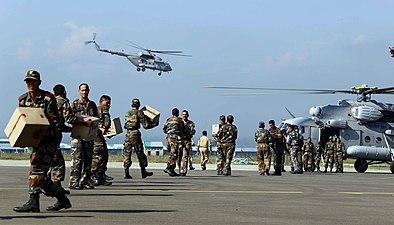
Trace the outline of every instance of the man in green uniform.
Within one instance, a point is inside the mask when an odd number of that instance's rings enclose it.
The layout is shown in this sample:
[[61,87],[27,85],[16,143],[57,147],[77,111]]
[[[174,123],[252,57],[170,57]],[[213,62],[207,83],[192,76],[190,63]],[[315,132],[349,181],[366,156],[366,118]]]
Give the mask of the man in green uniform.
[[104,174],[106,170],[105,161],[108,157],[108,150],[106,142],[104,136],[108,131],[111,125],[111,120],[109,111],[111,104],[111,100],[110,96],[106,95],[102,95],[100,98],[100,102],[97,108],[98,115],[99,121],[99,127],[94,143],[92,161],[92,179],[95,186],[102,185],[107,186],[112,185],[113,182],[107,181]]
[[306,172],[312,172],[313,155],[315,150],[314,149],[314,145],[312,142],[312,141],[311,137],[308,137],[307,142],[303,145],[302,150],[304,158],[305,168],[306,166]]
[[265,130],[265,124],[263,121],[259,122],[259,128],[255,133],[255,140],[258,144],[257,149],[258,169],[259,174],[262,175],[270,175],[269,170],[270,170],[271,158],[271,154],[270,152],[268,142],[269,144],[269,134],[268,130]]
[[[93,141],[88,141],[80,140],[76,138],[72,138],[71,143],[71,156],[70,181],[69,185],[70,189],[80,190],[85,189],[93,189],[94,187],[91,178],[92,155],[93,153]],[[82,115],[89,116],[98,117],[97,105],[92,101],[88,97],[90,90],[88,84],[83,83],[79,85],[79,92],[80,98],[73,101],[71,106],[73,113],[77,116]]]
[[330,168],[330,172],[332,172],[333,165],[334,161],[334,156],[336,153],[335,143],[333,143],[333,138],[334,137],[330,136],[328,141],[325,146],[325,168],[324,173],[328,173],[327,172],[328,165]]
[[[213,137],[216,142],[217,149],[216,150],[217,162],[217,167],[216,172],[217,170],[217,175],[222,175],[223,173],[223,168],[224,164],[223,159],[223,154],[222,145],[219,139],[218,140],[218,135],[217,133],[213,135]],[[222,126],[226,123],[226,119],[225,115],[221,115],[219,118],[219,131],[221,127]]]
[[[192,138],[196,131],[195,130],[195,125],[193,121],[189,120],[189,114],[187,110],[183,110],[182,113],[182,118],[183,122],[185,125],[185,131],[182,136],[183,142],[183,148],[179,155],[180,167],[180,176],[186,176],[188,167],[193,168],[191,164],[192,163],[190,159],[190,158],[192,154]],[[190,165],[188,165],[189,163],[190,161]]]
[[283,159],[283,154],[285,147],[285,139],[283,134],[281,130],[275,126],[275,121],[270,119],[269,124],[269,134],[270,132],[269,142],[271,146],[274,150],[275,156],[276,154],[275,161],[275,172],[271,175],[280,176],[281,176]]
[[37,147],[33,147],[30,159],[29,184],[29,190],[30,198],[22,207],[14,207],[13,210],[17,212],[40,212],[39,199],[40,192],[49,196],[57,198],[57,201],[54,205],[47,208],[48,211],[57,211],[61,209],[66,209],[71,207],[71,204],[69,200],[65,195],[65,191],[58,183],[54,183],[48,175],[48,171],[52,164],[52,160],[57,150],[57,136],[59,121],[59,112],[56,105],[56,100],[52,93],[39,89],[40,83],[41,85],[40,75],[37,71],[29,70],[26,74],[24,80],[29,91],[19,97],[19,107],[23,107],[42,108],[50,124],[49,128],[46,130],[41,130],[32,134],[36,138],[41,138],[41,140]]
[[146,168],[148,164],[147,158],[144,152],[143,141],[142,143],[141,132],[139,131],[141,124],[148,129],[152,127],[149,127],[143,112],[140,109],[139,111],[140,103],[139,99],[133,99],[131,105],[132,109],[126,112],[125,119],[125,123],[124,127],[127,131],[125,138],[123,155],[124,157],[124,169],[125,173],[124,178],[127,179],[133,179],[129,172],[129,168],[131,167],[132,163],[131,158],[132,148],[134,147],[139,163],[141,169],[141,173],[142,179],[153,175],[152,171],[147,173]]
[[324,147],[325,147],[322,141],[319,141],[316,148],[315,158],[317,170],[318,174],[319,173],[321,172],[320,168],[320,164],[322,157],[324,160]]
[[218,138],[220,141],[222,146],[223,154],[223,161],[225,164],[223,174],[227,176],[231,176],[231,164],[235,150],[236,146],[236,141],[238,133],[237,127],[233,124],[234,118],[232,115],[228,115],[227,118],[227,123],[220,127],[218,134]]
[[182,149],[182,139],[181,135],[185,132],[185,126],[182,120],[179,116],[179,111],[177,108],[173,108],[175,109],[172,109],[172,117],[168,118],[165,124],[164,123],[163,132],[167,135],[166,139],[167,143],[167,148],[169,151],[169,158],[167,163],[167,167],[163,171],[168,174],[172,177],[174,176],[178,176],[180,175],[175,172],[176,164],[178,157],[179,151],[183,150]]
[[338,136],[335,148],[336,150],[335,159],[336,167],[336,171],[334,172],[339,173],[337,172],[343,173],[343,159],[346,149],[343,143],[342,143],[340,138]]

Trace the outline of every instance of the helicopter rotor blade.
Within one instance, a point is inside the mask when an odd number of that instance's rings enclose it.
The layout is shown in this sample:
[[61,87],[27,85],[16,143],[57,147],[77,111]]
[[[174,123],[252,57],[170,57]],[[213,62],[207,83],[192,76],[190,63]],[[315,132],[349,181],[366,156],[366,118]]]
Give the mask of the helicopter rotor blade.
[[95,33],[93,33],[93,41],[95,41],[97,34]]
[[174,56],[179,56],[188,57],[192,57],[192,55],[187,54],[183,54],[169,53],[160,53],[163,54]]
[[394,87],[386,87],[388,88],[375,89],[369,90],[364,93],[368,94],[382,94],[389,93],[394,91]]
[[149,52],[151,50],[142,47],[135,43],[128,40],[126,40],[129,44],[128,45],[137,49],[144,50]]
[[215,89],[219,89],[238,90],[252,90],[271,91],[280,91],[299,92],[309,92],[309,94],[326,94],[345,93],[353,93],[352,91],[346,90],[340,90],[320,89],[306,89],[286,88],[274,88],[254,87],[245,87],[225,86],[206,86],[206,88]]

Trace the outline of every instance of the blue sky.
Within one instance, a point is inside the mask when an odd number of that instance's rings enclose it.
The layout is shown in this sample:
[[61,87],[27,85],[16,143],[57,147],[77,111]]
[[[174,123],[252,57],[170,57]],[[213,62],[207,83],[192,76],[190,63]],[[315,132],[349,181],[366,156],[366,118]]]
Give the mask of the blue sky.
[[[130,106],[131,98],[139,97],[143,105],[147,104],[161,111],[161,125],[153,130],[143,131],[144,139],[164,140],[161,127],[173,107],[188,109],[197,126],[198,134],[204,129],[209,130],[221,114],[233,114],[240,133],[239,145],[253,145],[253,135],[259,121],[273,119],[278,121],[289,116],[283,107],[287,107],[298,116],[308,115],[309,107],[326,104],[336,104],[339,99],[355,97],[344,95],[332,95],[322,96],[298,95],[222,96],[230,91],[205,89],[204,86],[215,85],[287,88],[347,89],[364,83],[381,87],[393,86],[394,59],[389,57],[388,46],[394,45],[394,16],[392,12],[394,1],[205,1],[102,1],[60,2],[50,1],[1,1],[0,6],[0,56],[1,102],[0,127],[4,128],[17,104],[17,98],[27,90],[22,78],[26,70],[35,69],[41,73],[43,81],[42,88],[48,90],[58,83],[65,84],[70,100],[78,98],[77,88],[82,81],[91,85],[91,99],[97,101],[102,94],[109,94],[113,99],[111,114],[122,118]],[[161,56],[173,66],[173,71],[160,77],[153,71],[137,72],[135,67],[124,58],[97,52],[93,46],[84,46],[83,41],[92,39],[92,32],[98,33],[97,42],[104,48],[118,51],[135,52],[139,51],[121,43],[130,40],[150,49],[181,50],[194,56],[190,58]],[[393,102],[391,96],[374,96],[380,101]],[[116,140],[122,142],[123,136]]]

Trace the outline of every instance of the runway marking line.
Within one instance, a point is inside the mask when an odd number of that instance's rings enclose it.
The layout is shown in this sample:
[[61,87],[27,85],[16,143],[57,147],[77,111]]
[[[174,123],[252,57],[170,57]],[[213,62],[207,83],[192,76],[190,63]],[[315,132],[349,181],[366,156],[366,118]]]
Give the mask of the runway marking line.
[[355,195],[392,195],[393,197],[394,193],[392,193],[386,192],[388,193],[382,192],[339,192],[340,194]]

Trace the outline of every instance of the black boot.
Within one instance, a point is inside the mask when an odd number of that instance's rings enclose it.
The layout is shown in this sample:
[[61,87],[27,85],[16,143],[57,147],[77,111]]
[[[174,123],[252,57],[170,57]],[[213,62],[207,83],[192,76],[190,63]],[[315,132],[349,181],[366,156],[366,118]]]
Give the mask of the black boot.
[[30,194],[30,198],[29,199],[23,206],[19,207],[15,207],[12,209],[16,212],[40,212],[39,199],[39,194],[37,193],[33,193],[35,194]]
[[108,176],[105,172],[103,174],[105,179],[108,181],[114,180],[113,179],[113,177]]
[[61,209],[67,209],[72,207],[70,200],[63,194],[58,195],[60,196],[56,196],[57,200],[57,202],[53,205],[46,208],[47,211],[59,211]]
[[64,194],[65,194],[69,195],[70,193],[70,191],[69,190],[65,190],[62,186],[61,182],[59,181],[58,181],[54,182],[54,183],[60,186],[63,190]]
[[98,180],[98,185],[101,185],[108,186],[112,185],[112,182],[107,181],[105,178],[103,173],[99,172],[96,174],[97,182]]
[[132,177],[129,172],[129,168],[125,168],[124,171],[125,172],[124,179],[132,179]]
[[278,168],[280,169],[276,168],[275,167],[275,172],[271,175],[274,176],[281,176],[282,169]]
[[173,176],[178,176],[180,175],[176,173],[173,168],[168,167],[163,170],[163,171],[168,174],[170,175],[168,176],[175,177]]
[[141,167],[141,174],[142,178],[144,178],[149,177],[153,175],[153,172],[149,172],[145,170],[147,169],[145,167]]

